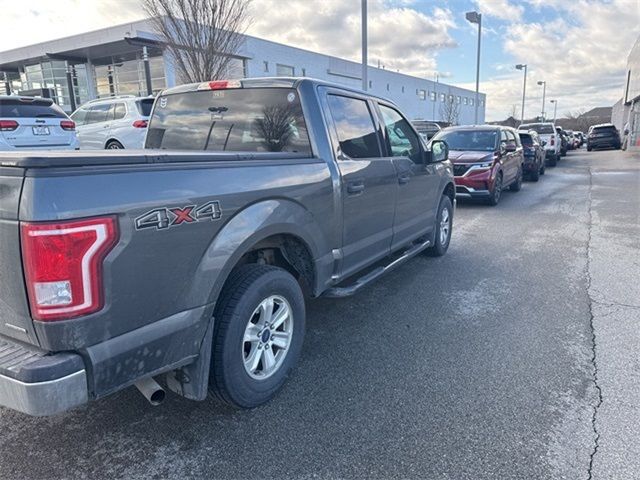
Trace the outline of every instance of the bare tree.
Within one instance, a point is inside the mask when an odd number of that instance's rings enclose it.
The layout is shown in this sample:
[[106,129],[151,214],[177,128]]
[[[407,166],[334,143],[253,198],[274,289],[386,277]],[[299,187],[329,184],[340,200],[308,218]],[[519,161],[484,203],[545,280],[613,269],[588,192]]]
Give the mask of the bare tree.
[[189,83],[220,79],[228,75],[231,61],[237,53],[242,42],[242,36],[248,21],[248,0],[142,0],[143,8],[149,16],[156,32],[172,56],[179,78],[183,83]]
[[440,112],[440,117],[442,121],[447,123],[450,125],[457,125],[459,118],[459,112],[460,110],[459,105],[456,100],[452,95],[448,95],[445,102],[441,103],[439,108]]
[[518,120],[519,118],[519,114],[518,116],[519,110],[518,105],[516,104],[512,104],[511,108],[508,113],[508,117],[512,117],[513,119]]

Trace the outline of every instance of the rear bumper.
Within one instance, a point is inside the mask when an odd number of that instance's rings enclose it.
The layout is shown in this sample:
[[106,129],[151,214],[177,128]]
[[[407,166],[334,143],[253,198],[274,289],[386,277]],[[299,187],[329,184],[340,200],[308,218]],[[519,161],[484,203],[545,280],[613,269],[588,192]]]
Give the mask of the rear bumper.
[[82,359],[79,355],[68,353],[50,354],[0,338],[0,405],[24,413],[35,416],[44,416],[57,414],[88,402],[87,376]]

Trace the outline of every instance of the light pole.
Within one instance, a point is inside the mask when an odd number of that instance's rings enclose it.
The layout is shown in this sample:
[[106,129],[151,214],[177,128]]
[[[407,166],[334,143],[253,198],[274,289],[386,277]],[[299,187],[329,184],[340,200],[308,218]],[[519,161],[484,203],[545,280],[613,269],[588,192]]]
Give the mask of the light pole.
[[514,67],[518,70],[523,70],[524,72],[523,94],[522,99],[521,121],[521,125],[524,121],[525,115],[525,101],[526,91],[527,69],[527,65],[525,64],[519,64]]
[[439,75],[437,72],[435,75],[435,87],[434,85],[435,90],[434,91],[435,97],[433,101],[433,113],[432,117],[434,122],[436,121],[436,115],[435,117],[436,109],[436,105],[438,98],[438,88],[437,88],[439,80]]
[[557,100],[553,99],[549,102],[554,104],[554,108],[553,123],[555,124],[556,119],[557,105]]
[[368,66],[368,56],[367,33],[367,0],[362,0],[361,5],[361,10],[362,20],[361,22],[362,36],[362,89],[367,92],[368,86],[367,72]]
[[477,55],[476,78],[475,108],[474,124],[478,125],[478,114],[479,92],[480,59],[481,45],[481,37],[482,19],[482,15],[476,11],[472,11],[465,14],[465,18],[471,23],[478,23],[478,36]]
[[541,116],[542,114],[542,121],[544,121],[545,117],[545,105],[546,85],[546,81],[538,81],[537,84],[543,86],[543,90],[542,107]]

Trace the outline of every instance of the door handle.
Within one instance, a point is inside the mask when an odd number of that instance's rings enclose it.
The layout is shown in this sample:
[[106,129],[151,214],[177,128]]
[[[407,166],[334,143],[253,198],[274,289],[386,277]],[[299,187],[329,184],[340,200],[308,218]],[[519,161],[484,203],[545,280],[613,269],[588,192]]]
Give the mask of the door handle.
[[400,185],[409,183],[411,176],[408,174],[403,174],[398,177],[398,182]]
[[355,195],[359,194],[363,192],[365,188],[364,182],[362,181],[357,181],[355,182],[351,182],[347,184],[347,190],[348,194]]

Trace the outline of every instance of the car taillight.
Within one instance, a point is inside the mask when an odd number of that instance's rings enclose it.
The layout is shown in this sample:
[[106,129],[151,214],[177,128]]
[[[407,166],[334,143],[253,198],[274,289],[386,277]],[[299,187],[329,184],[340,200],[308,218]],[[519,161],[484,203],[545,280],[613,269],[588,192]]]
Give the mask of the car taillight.
[[551,146],[555,145],[555,137],[551,136],[550,139],[550,144]]
[[222,81],[214,81],[204,82],[198,85],[197,90],[216,90],[236,88],[240,88],[243,86],[239,80],[224,80]]
[[75,130],[75,122],[70,120],[62,120],[60,123],[60,127],[64,130],[71,131]]
[[146,120],[137,120],[132,123],[134,128],[147,128],[148,124],[148,121]]
[[95,312],[103,308],[104,300],[102,274],[104,258],[115,245],[118,239],[117,219],[111,216],[73,221],[49,223],[23,223],[21,227],[22,250],[26,283],[32,316],[36,320],[48,321],[68,319]]
[[0,120],[0,131],[13,131],[17,129],[19,125],[18,122],[11,120]]

